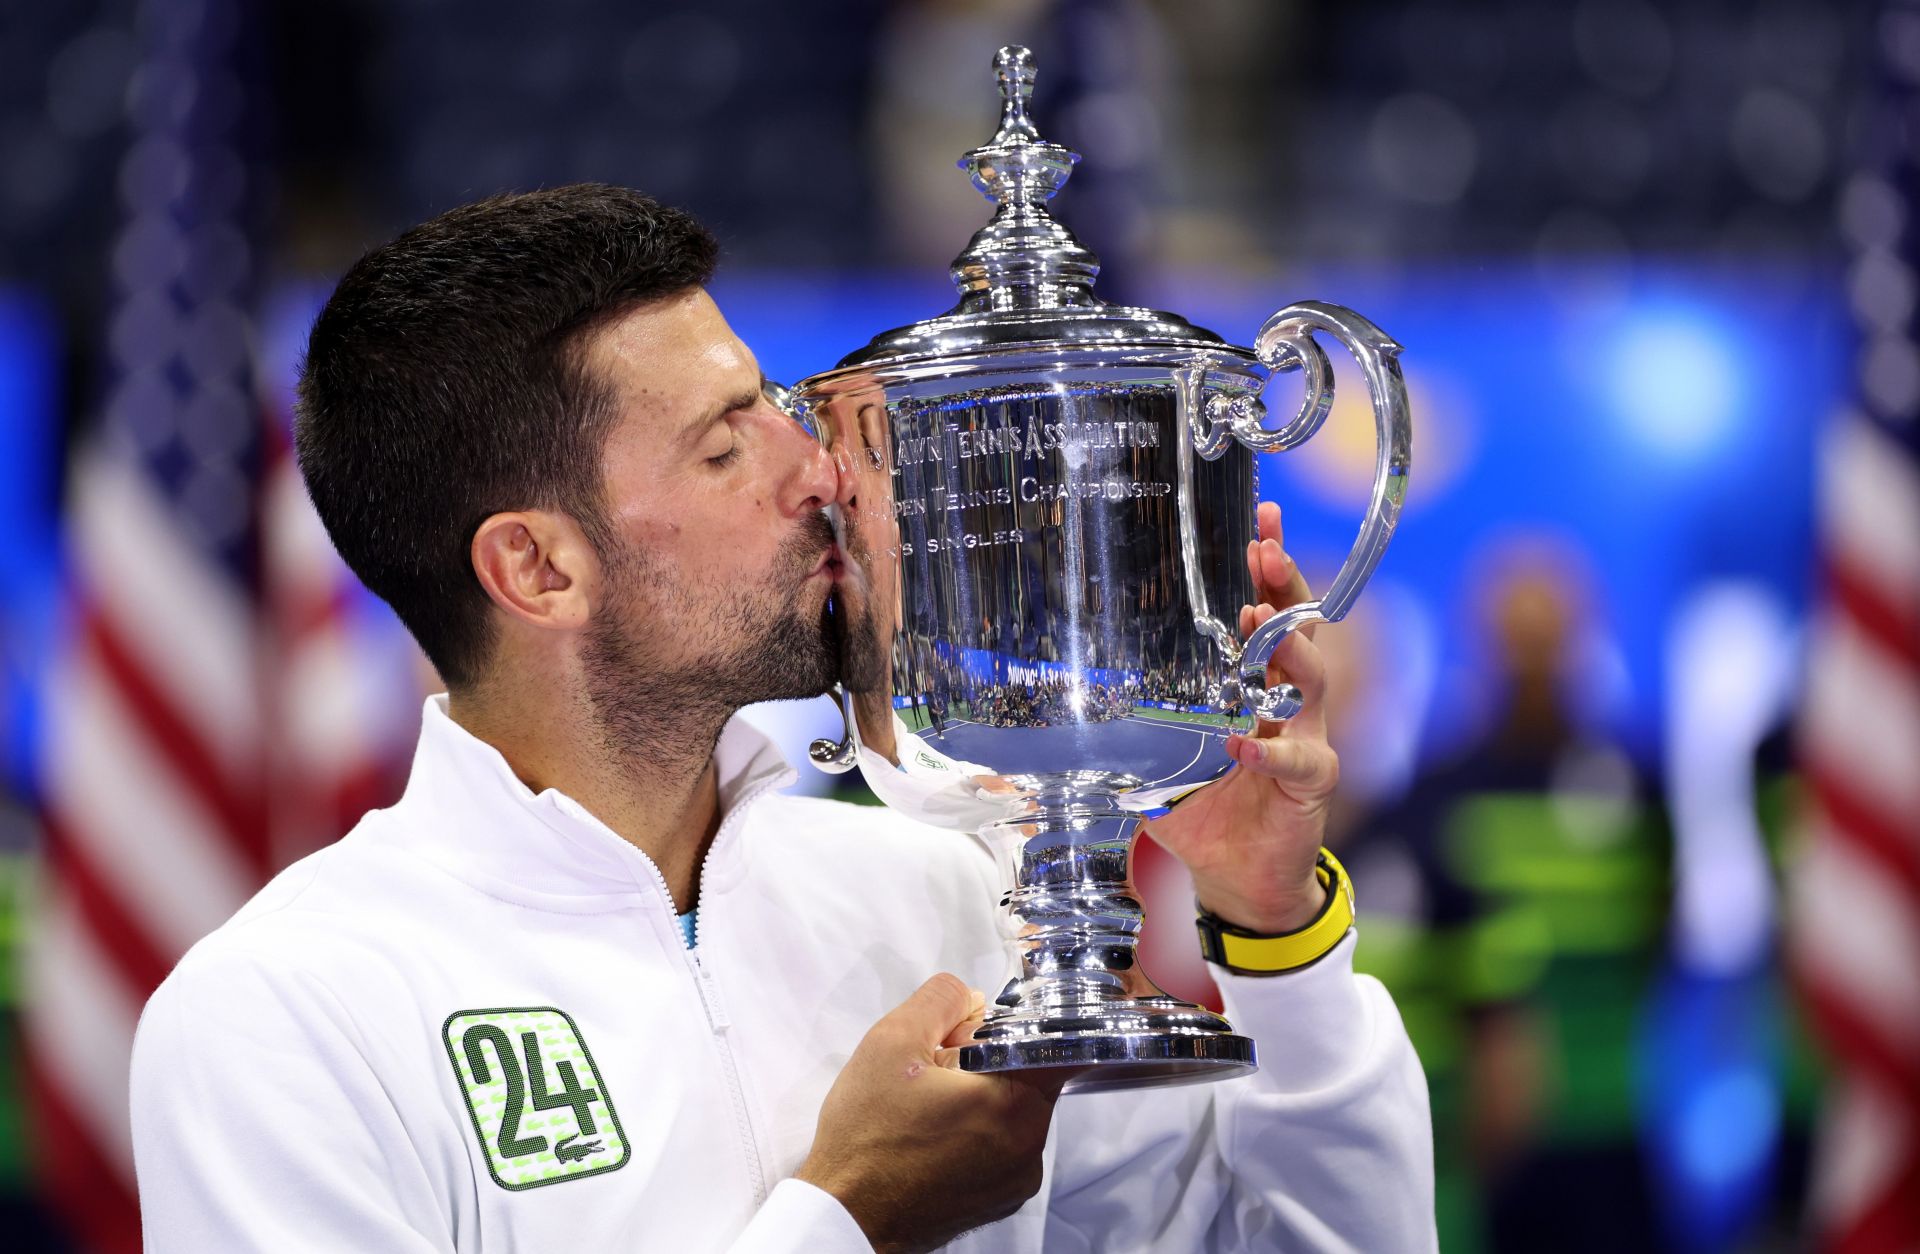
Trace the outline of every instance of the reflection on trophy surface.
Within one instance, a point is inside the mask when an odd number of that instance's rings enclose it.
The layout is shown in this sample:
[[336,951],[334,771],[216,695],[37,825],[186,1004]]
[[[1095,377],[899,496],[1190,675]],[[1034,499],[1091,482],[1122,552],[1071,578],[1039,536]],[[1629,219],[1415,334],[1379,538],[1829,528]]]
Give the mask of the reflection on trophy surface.
[[[1128,875],[1138,818],[1225,771],[1224,736],[1299,709],[1290,686],[1265,687],[1265,662],[1287,631],[1341,618],[1385,549],[1404,490],[1411,438],[1394,343],[1351,310],[1309,302],[1276,313],[1250,351],[1167,313],[1104,305],[1091,291],[1099,263],[1045,208],[1078,157],[1041,139],[1025,113],[1035,74],[1025,49],[1005,48],[996,59],[1003,103],[1000,130],[961,162],[997,209],[952,267],[961,300],[950,314],[887,333],[793,391],[792,402],[855,486],[836,518],[849,571],[836,597],[847,742],[815,745],[815,760],[830,770],[857,766],[881,800],[931,824],[979,831],[995,849],[1010,887],[1003,901],[1020,968],[960,1061],[970,1071],[1071,1064],[1088,1068],[1067,1086],[1079,1090],[1224,1078],[1254,1067],[1253,1044],[1211,1011],[1161,995],[1139,970],[1134,951],[1142,913]],[[1332,375],[1313,333],[1332,335],[1360,360],[1372,393],[1379,442],[1372,505],[1347,563],[1321,600],[1284,610],[1243,641],[1226,625],[1255,595],[1242,555],[1255,534],[1256,453],[1293,447],[1317,431],[1331,401]],[[1267,428],[1260,396],[1270,372],[1301,372],[1306,399],[1284,427]]]
[[857,488],[837,514],[838,541],[847,561],[847,570],[837,594],[836,617],[841,645],[843,685],[861,725],[867,729],[864,746],[898,765],[892,703],[892,642],[901,630],[899,583],[900,531],[893,513],[885,390],[876,382],[853,379],[846,389],[821,406],[816,416],[817,428],[845,475],[850,475]]

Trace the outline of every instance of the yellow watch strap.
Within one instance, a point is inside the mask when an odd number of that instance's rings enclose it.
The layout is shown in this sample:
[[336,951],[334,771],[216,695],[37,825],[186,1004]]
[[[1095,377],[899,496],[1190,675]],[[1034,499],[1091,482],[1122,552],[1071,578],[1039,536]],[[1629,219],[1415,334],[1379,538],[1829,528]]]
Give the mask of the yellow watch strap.
[[1273,974],[1308,966],[1332,950],[1354,925],[1354,905],[1351,883],[1339,861],[1323,848],[1315,872],[1328,890],[1328,900],[1316,917],[1303,927],[1287,933],[1268,935],[1251,932],[1203,911],[1197,921],[1206,958],[1240,973]]

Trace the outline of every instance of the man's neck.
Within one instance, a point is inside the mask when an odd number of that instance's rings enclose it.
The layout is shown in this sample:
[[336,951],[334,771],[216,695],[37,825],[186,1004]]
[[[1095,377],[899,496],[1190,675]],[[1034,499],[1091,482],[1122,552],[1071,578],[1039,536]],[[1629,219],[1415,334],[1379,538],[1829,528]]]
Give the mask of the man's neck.
[[537,793],[551,787],[574,800],[649,858],[662,873],[678,913],[696,906],[700,867],[719,825],[718,787],[712,752],[721,725],[684,728],[689,753],[670,761],[640,761],[614,744],[587,720],[570,717],[550,702],[519,702],[497,697],[450,695],[448,711],[456,723],[500,752],[519,779]]

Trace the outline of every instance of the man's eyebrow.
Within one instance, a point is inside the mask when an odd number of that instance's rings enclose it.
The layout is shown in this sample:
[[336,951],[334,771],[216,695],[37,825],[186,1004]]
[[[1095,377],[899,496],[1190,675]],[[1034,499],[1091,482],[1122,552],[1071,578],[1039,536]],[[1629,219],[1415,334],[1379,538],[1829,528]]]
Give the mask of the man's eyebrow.
[[724,401],[688,425],[682,435],[689,439],[696,439],[730,414],[753,406],[762,400],[766,381],[763,375],[757,385]]

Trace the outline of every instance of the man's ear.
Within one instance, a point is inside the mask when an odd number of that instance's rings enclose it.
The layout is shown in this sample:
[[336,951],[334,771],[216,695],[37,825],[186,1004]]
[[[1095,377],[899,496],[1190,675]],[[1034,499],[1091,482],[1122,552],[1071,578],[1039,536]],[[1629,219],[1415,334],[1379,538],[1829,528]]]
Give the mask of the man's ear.
[[497,608],[523,622],[543,629],[578,630],[590,619],[588,591],[597,558],[578,525],[565,516],[543,511],[516,511],[490,515],[476,531],[470,546],[470,559],[480,584]]

